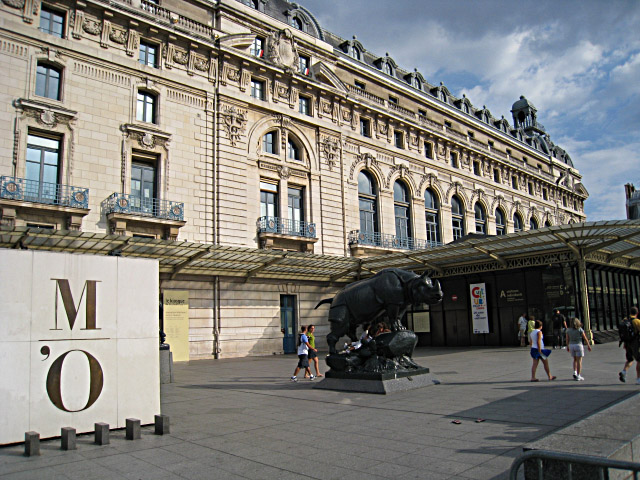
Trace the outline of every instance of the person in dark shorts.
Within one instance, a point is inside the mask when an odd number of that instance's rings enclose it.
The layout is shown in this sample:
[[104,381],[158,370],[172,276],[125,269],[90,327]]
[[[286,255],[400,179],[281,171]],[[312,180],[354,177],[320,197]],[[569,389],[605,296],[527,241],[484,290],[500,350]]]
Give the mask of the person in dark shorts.
[[563,342],[566,331],[567,324],[564,315],[563,316],[557,308],[551,318],[553,329],[553,349],[556,349],[557,346],[564,347]]
[[314,380],[315,376],[311,372],[309,365],[308,353],[311,348],[309,342],[307,335],[307,326],[301,326],[301,333],[299,336],[299,343],[297,351],[299,360],[296,368],[292,377],[290,381],[297,382],[297,375],[300,369],[304,368],[306,374],[309,374],[310,380]]
[[[315,329],[315,325],[312,324],[307,327],[307,335],[310,348],[308,354],[309,361],[313,364],[316,372],[316,377],[324,377],[319,371],[319,360],[317,354],[317,350],[315,347],[315,334],[314,336]],[[305,379],[307,376],[305,373]]]
[[622,382],[626,382],[626,373],[635,360],[636,362],[636,371],[637,377],[636,384],[640,384],[640,321],[638,308],[634,306],[630,310],[629,321],[630,319],[636,332],[636,334],[631,342],[624,342],[624,347],[626,355],[626,361],[623,368],[619,373],[619,380]]

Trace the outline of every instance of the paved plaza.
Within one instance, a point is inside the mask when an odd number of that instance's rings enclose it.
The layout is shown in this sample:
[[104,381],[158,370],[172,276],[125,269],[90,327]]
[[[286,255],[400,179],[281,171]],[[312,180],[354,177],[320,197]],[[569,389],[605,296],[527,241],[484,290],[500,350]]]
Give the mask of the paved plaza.
[[[162,386],[162,413],[170,416],[171,434],[156,437],[151,426],[144,427],[141,440],[127,441],[124,430],[112,431],[110,446],[93,445],[93,435],[79,435],[76,451],[61,451],[59,438],[41,442],[41,457],[23,457],[23,444],[0,448],[0,479],[157,479],[378,479],[504,479],[514,458],[522,451],[522,447],[628,398],[640,408],[640,386],[635,385],[635,371],[630,371],[628,384],[619,382],[617,373],[624,362],[624,351],[615,342],[597,346],[585,357],[584,382],[573,381],[569,354],[558,349],[549,357],[553,372],[559,379],[548,382],[540,365],[537,384],[529,382],[531,361],[526,348],[419,348],[413,358],[433,372],[442,384],[390,395],[347,393],[313,389],[314,382],[302,379],[297,383],[288,381],[298,359],[294,355],[193,362],[175,365],[175,383]],[[597,431],[588,431],[589,445],[612,438],[599,438]]]

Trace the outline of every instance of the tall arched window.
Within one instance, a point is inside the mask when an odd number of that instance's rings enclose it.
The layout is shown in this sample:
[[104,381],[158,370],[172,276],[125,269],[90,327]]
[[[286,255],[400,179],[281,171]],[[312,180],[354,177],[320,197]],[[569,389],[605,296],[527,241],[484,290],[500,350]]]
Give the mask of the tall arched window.
[[299,148],[292,139],[288,139],[287,146],[287,155],[289,159],[294,160],[301,160],[300,150]]
[[394,184],[394,208],[395,214],[396,236],[397,238],[407,240],[411,235],[410,212],[410,200],[407,187],[402,181],[398,180]]
[[476,233],[486,234],[486,218],[485,211],[482,205],[477,202],[474,207],[475,215],[475,223]]
[[513,217],[514,227],[514,232],[518,232],[523,230],[523,222],[521,217],[519,213],[516,212]]
[[431,246],[435,246],[440,244],[439,210],[439,206],[437,198],[435,194],[431,189],[427,189],[424,196],[425,200],[425,209],[426,231],[427,243]]
[[464,228],[464,212],[463,208],[462,203],[458,197],[454,196],[451,201],[452,213],[452,223],[453,239],[456,240],[460,238],[465,235]]
[[360,50],[357,46],[356,47],[355,45],[350,48],[350,56],[357,60],[362,60],[362,54]]
[[496,225],[496,235],[504,235],[506,234],[506,230],[505,217],[501,209],[497,208],[495,211]]
[[377,196],[377,186],[371,174],[365,171],[361,171],[358,176],[358,192],[359,202],[360,224],[360,236],[364,235],[364,239],[366,243],[374,243],[375,235],[378,231]]
[[533,217],[531,217],[530,220],[530,230],[534,230],[538,229],[538,224],[537,220]]
[[291,22],[290,23],[292,27],[298,30],[302,31],[303,29],[303,24],[301,20],[296,16],[291,18]]
[[422,88],[422,84],[419,78],[416,76],[417,77],[413,77],[413,86],[417,89],[421,90]]

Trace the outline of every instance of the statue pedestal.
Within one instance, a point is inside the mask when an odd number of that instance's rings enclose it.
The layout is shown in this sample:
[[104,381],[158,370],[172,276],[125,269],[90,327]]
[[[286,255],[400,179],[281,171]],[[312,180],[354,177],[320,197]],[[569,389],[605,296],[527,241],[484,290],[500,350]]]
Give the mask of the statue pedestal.
[[412,371],[408,371],[392,373],[359,373],[337,372],[330,370],[325,373],[325,378],[321,381],[314,385],[313,389],[321,389],[351,392],[386,394],[411,390],[441,383],[430,372],[428,368],[421,368]]

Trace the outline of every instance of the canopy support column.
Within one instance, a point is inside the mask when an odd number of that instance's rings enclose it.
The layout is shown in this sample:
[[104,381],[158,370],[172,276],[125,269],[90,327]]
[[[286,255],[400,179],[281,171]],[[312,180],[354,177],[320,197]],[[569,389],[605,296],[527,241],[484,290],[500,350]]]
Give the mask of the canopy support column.
[[586,262],[584,258],[584,251],[580,247],[578,257],[578,273],[580,289],[580,295],[581,307],[583,318],[583,324],[586,335],[590,343],[593,344],[593,336],[591,328],[589,303],[586,266]]

